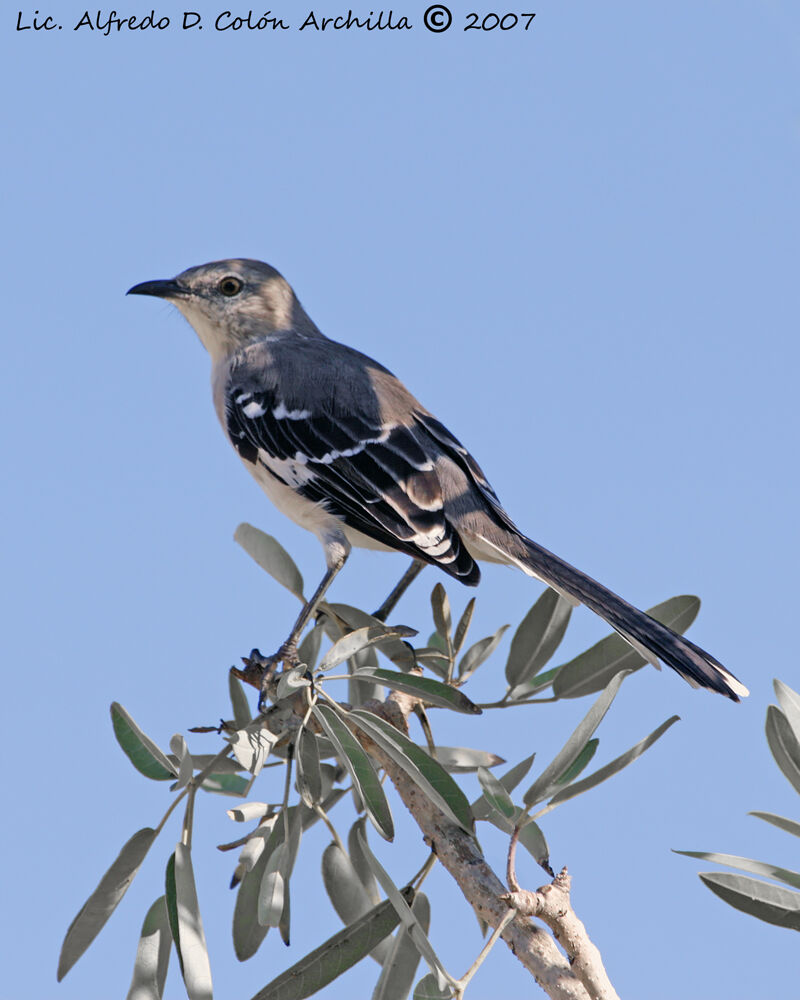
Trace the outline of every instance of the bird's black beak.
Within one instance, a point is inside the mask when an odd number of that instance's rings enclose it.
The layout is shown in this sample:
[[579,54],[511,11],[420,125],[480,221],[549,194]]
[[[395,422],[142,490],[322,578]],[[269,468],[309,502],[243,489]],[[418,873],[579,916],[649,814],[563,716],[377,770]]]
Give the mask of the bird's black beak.
[[184,297],[187,293],[173,278],[166,280],[156,280],[143,282],[135,285],[128,290],[126,294],[146,295],[168,299]]

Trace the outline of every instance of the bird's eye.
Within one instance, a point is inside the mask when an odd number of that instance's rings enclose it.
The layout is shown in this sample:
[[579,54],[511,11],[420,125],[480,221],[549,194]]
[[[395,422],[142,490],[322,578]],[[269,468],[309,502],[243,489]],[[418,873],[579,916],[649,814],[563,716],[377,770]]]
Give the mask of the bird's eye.
[[218,287],[221,294],[227,297],[232,297],[237,295],[243,289],[243,282],[238,278],[234,276],[225,276],[219,283]]

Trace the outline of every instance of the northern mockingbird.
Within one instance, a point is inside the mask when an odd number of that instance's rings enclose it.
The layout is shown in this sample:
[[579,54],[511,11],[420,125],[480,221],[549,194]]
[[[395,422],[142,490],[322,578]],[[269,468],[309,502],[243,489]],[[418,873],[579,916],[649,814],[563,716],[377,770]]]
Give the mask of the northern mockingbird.
[[219,420],[242,461],[278,508],[321,540],[328,570],[273,662],[297,662],[296,642],[353,545],[404,552],[423,562],[433,564],[467,585],[476,586],[480,577],[477,559],[513,565],[598,614],[652,663],[664,662],[695,686],[706,687],[737,701],[749,691],[711,655],[618,597],[614,593],[519,532],[471,454],[386,368],[358,351],[326,338],[311,320],[288,283],[276,269],[256,260],[230,259],[189,268],[174,278],[136,284],[128,293],[155,296],[172,302],[191,324],[211,356],[213,398]]

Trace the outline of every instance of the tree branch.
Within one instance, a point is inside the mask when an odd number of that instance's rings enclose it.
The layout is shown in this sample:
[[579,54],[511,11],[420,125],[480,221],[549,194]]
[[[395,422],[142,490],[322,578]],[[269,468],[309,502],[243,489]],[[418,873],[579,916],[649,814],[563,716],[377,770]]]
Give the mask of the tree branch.
[[581,980],[591,1000],[620,1000],[605,971],[600,953],[589,937],[583,924],[572,909],[570,898],[571,879],[565,866],[552,882],[535,892],[519,889],[502,895],[500,899],[517,909],[520,913],[538,917],[548,926],[567,953],[573,973]]
[[[405,805],[423,832],[425,842],[434,850],[439,860],[454,879],[480,919],[495,929],[502,921],[510,904],[503,901],[506,894],[505,888],[484,857],[475,838],[456,825],[427,798],[405,772],[377,746],[366,738],[363,742],[367,751],[385,771]],[[502,937],[512,952],[530,972],[551,1000],[588,1000],[593,997],[572,969],[549,933],[533,924],[524,915],[518,915],[503,931]],[[362,706],[384,718],[406,734],[407,730],[407,716],[415,699],[395,691],[384,703],[374,701]]]

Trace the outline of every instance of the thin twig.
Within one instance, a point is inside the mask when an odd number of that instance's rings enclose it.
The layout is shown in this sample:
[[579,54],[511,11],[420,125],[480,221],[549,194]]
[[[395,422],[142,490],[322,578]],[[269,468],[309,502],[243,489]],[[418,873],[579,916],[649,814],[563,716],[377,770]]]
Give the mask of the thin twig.
[[374,613],[372,617],[384,622],[395,607],[408,588],[424,568],[425,564],[415,559],[408,568],[382,604]]
[[512,906],[507,912],[495,929],[470,968],[462,977],[453,984],[456,991],[456,1000],[461,1000],[465,989],[480,967],[508,925],[516,915],[516,911]]

